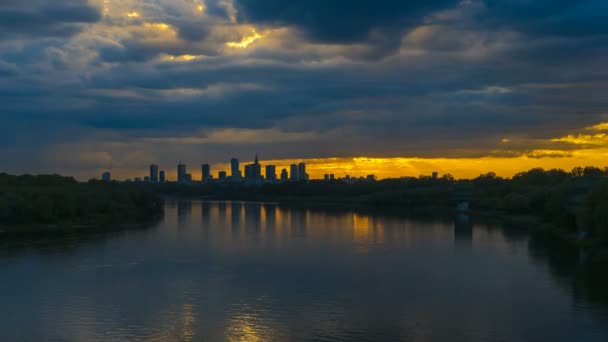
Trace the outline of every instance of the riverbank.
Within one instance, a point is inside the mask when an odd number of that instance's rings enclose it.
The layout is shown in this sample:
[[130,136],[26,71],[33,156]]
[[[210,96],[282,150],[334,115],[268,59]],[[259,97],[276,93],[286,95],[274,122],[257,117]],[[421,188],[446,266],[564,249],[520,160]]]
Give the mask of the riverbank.
[[137,223],[117,223],[111,224],[107,223],[94,225],[89,225],[57,224],[21,226],[0,225],[0,237],[4,237],[11,236],[11,237],[24,236],[45,235],[45,236],[61,234],[86,233],[93,233],[105,231],[117,231],[135,229],[140,229],[151,226],[162,219],[162,215],[159,215],[148,218],[150,219]]
[[435,220],[439,218],[444,221],[457,220],[458,215],[466,215],[471,223],[482,223],[500,227],[511,232],[518,232],[541,235],[553,239],[559,240],[590,255],[593,261],[608,262],[608,245],[598,238],[589,237],[581,240],[575,230],[560,228],[540,215],[510,213],[503,211],[487,209],[474,209],[465,213],[458,212],[454,207],[431,205],[420,207],[415,206],[407,207],[391,204],[376,205],[355,200],[338,200],[319,197],[315,198],[302,198],[285,196],[281,197],[271,196],[254,196],[234,197],[233,196],[187,196],[181,198],[195,199],[211,201],[235,201],[273,203],[281,207],[307,209],[327,211],[350,211],[355,210],[360,213],[379,214],[388,216]]
[[150,190],[126,186],[116,183],[94,182],[80,183],[69,177],[54,176],[12,176],[0,173],[0,230],[5,234],[28,233],[32,232],[47,233],[66,231],[82,231],[100,229],[104,227],[123,227],[142,224],[159,219],[163,214],[163,200],[161,196]]

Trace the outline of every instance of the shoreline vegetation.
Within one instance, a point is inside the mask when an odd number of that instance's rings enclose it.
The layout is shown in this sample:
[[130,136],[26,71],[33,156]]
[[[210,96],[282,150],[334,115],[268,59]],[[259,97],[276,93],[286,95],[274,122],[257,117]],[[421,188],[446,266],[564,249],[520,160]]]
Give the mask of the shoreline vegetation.
[[332,181],[313,180],[306,182],[292,182],[277,184],[247,185],[226,183],[197,184],[191,185],[173,183],[157,184],[138,183],[133,186],[152,189],[166,196],[185,197],[213,200],[265,201],[278,203],[282,205],[365,208],[409,214],[456,214],[458,202],[467,201],[469,209],[467,213],[475,217],[499,221],[503,224],[551,234],[569,241],[581,247],[601,250],[605,255],[608,244],[608,168],[602,169],[594,167],[577,167],[571,171],[534,169],[520,173],[511,178],[502,178],[493,173],[488,173],[471,180],[455,180],[450,174],[436,178],[423,176],[416,178],[387,179],[373,182],[365,181],[349,184],[338,180]]
[[143,225],[161,219],[163,212],[163,201],[161,195],[146,189],[123,186],[117,183],[106,183],[95,181],[80,183],[73,178],[56,175],[22,176],[14,176],[2,173],[0,177],[0,232],[7,234],[50,234],[62,232],[94,231],[103,228],[103,230],[119,229]]
[[13,176],[0,173],[0,231],[9,232],[31,231],[46,232],[57,230],[80,231],[106,226],[125,227],[139,225],[159,219],[163,213],[163,196],[212,200],[228,200],[273,202],[281,205],[332,208],[348,208],[412,215],[455,215],[459,202],[466,201],[469,209],[466,213],[483,220],[493,220],[506,226],[546,233],[565,239],[581,247],[597,250],[605,255],[608,244],[608,168],[576,168],[571,171],[534,169],[518,174],[511,178],[501,178],[490,172],[471,180],[455,180],[450,174],[435,178],[423,176],[358,182],[350,184],[340,181],[323,181],[291,182],[275,184],[247,185],[235,183],[188,184],[168,183],[164,184],[104,182],[93,180],[82,184],[72,178],[55,175],[41,176]]

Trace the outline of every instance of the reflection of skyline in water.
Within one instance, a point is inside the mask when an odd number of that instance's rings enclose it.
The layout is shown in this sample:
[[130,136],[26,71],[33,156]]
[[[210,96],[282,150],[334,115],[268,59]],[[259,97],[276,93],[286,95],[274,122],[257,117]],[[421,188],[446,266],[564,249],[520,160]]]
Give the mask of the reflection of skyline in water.
[[192,201],[186,200],[178,200],[177,203],[177,208],[178,214],[177,212],[178,223],[180,226],[186,223],[187,223],[190,218],[192,210]]
[[[11,315],[4,314],[4,330],[0,329],[0,337],[14,337],[26,330],[33,337],[48,337],[60,340],[127,340],[136,338],[147,341],[245,340],[249,341],[320,340],[430,340],[475,341],[498,335],[506,341],[576,340],[603,341],[607,335],[605,310],[587,303],[599,297],[579,295],[589,291],[587,283],[572,281],[572,268],[554,267],[556,257],[535,240],[500,229],[474,225],[464,216],[450,222],[424,221],[345,210],[330,211],[286,208],[272,203],[168,201],[164,221],[153,229],[136,234],[127,232],[97,245],[88,244],[68,255],[47,253],[44,258],[25,253],[17,258],[0,260],[0,274],[5,279],[0,290],[21,289],[29,296],[11,296],[3,302]],[[22,274],[29,274],[32,279],[23,285]]]
[[[242,234],[249,234],[257,238],[265,239],[269,238],[308,238],[324,239],[328,237],[334,239],[345,239],[359,244],[360,251],[364,251],[367,243],[383,243],[385,223],[369,215],[363,215],[350,211],[330,214],[317,212],[306,209],[290,209],[270,203],[240,202],[201,202],[200,207],[201,223],[207,227],[230,226],[232,237],[236,239]],[[169,206],[169,212],[165,216],[172,217],[171,209],[177,208],[177,220],[180,225],[188,221],[193,213],[199,210],[199,206],[177,202],[177,206]],[[327,225],[340,229],[318,230],[313,228],[322,225]],[[352,227],[346,232],[344,227]]]
[[471,245],[473,241],[473,224],[469,214],[463,213],[456,213],[454,221],[454,237],[456,245],[461,246]]

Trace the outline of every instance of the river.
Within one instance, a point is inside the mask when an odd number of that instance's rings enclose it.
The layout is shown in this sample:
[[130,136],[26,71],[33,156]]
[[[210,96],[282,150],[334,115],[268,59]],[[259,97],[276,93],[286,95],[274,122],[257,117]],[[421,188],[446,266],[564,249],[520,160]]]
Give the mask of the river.
[[376,213],[345,210],[285,208],[272,204],[167,200],[163,221],[146,229],[2,242],[0,249],[0,341],[452,341],[608,341],[608,290],[605,271],[591,269],[576,252],[525,233],[483,224],[471,224],[464,216],[456,220],[436,219],[413,219]]

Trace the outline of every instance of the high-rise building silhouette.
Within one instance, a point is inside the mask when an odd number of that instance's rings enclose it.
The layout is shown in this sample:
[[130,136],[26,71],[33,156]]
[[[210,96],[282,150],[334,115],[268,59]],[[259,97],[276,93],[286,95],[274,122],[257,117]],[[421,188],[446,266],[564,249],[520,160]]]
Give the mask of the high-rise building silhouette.
[[302,162],[298,164],[298,180],[303,181],[308,180],[308,175],[306,172],[306,164]]
[[163,170],[162,169],[159,173],[159,182],[161,183],[165,183],[166,181],[165,171]]
[[239,167],[239,160],[235,158],[231,159],[231,176],[233,180],[237,180],[242,178],[242,176]]
[[227,177],[227,175],[226,171],[221,171],[218,173],[218,177],[220,181],[225,181]]
[[254,162],[253,167],[253,175],[254,179],[260,179],[262,178],[261,171],[261,165],[260,165],[257,153],[256,153]]
[[253,177],[253,164],[246,164],[244,168],[244,175],[245,179],[252,179]]
[[299,179],[298,174],[298,166],[297,164],[293,164],[291,165],[290,166],[290,180],[292,181],[296,181]]
[[281,178],[280,178],[282,182],[285,182],[289,180],[289,178],[288,171],[286,169],[282,169],[281,174]]
[[155,164],[151,164],[153,165],[150,165],[150,173],[149,178],[151,183],[158,183],[159,177],[159,166]]
[[211,169],[209,164],[203,164],[201,167],[202,174],[201,181],[203,182],[207,182],[211,180]]
[[178,164],[178,183],[185,183],[186,181],[186,177],[187,171],[186,166],[187,165],[179,163],[181,164]]
[[265,169],[265,175],[266,179],[270,182],[275,182],[277,179],[276,170],[276,166],[274,165],[267,165]]
[[111,182],[111,173],[109,172],[104,172],[102,175],[102,181],[107,182]]
[[253,164],[249,164],[245,166],[245,178],[248,180],[260,180],[262,179],[261,172],[261,166],[259,163],[258,155],[256,153],[255,159]]

